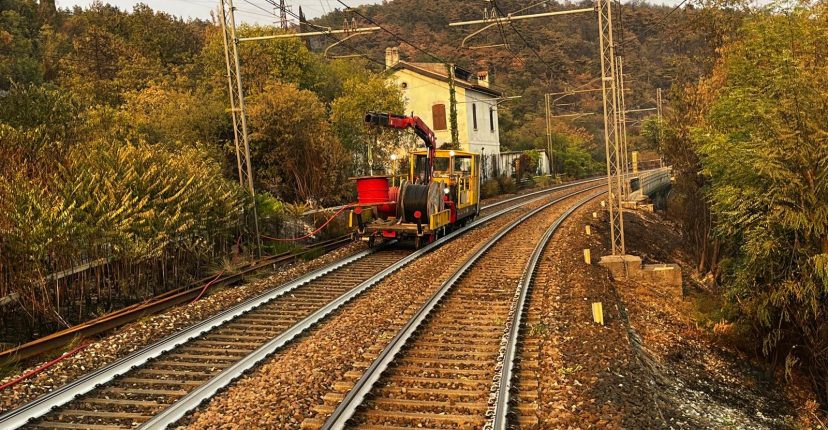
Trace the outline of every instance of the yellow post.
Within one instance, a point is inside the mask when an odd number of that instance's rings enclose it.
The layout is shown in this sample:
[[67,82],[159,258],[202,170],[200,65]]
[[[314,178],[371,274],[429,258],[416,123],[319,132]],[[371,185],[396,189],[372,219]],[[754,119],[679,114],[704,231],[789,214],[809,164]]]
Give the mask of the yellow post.
[[593,318],[594,322],[599,324],[604,325],[604,321],[602,304],[603,303],[599,302],[592,303],[592,308]]
[[639,152],[637,151],[633,151],[632,154],[632,172],[635,174],[639,173],[638,172],[638,160]]
[[587,265],[591,264],[591,253],[590,249],[586,248],[588,249],[584,249],[584,260]]
[[590,225],[586,225],[585,228],[585,232],[587,236],[590,236],[591,234],[591,227]]

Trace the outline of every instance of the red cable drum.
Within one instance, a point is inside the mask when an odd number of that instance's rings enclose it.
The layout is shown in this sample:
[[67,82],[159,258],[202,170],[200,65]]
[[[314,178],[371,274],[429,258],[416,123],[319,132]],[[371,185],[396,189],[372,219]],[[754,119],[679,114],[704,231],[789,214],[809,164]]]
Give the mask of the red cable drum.
[[389,201],[389,184],[388,177],[382,176],[372,176],[368,177],[361,177],[356,179],[356,183],[358,198],[359,205],[369,205],[379,203],[384,203]]
[[377,209],[377,215],[382,218],[385,218],[396,215],[396,206],[397,194],[399,190],[397,187],[389,188],[389,179],[385,176],[371,176],[357,178],[356,182],[358,198],[358,204],[366,206],[375,206]]

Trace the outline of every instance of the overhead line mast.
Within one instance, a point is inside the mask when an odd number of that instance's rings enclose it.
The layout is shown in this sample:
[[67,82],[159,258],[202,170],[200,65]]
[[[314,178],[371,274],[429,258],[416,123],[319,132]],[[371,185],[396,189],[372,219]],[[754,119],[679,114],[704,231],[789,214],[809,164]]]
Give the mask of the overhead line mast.
[[602,91],[603,96],[605,151],[607,162],[608,198],[609,206],[612,255],[625,255],[625,246],[622,203],[622,182],[624,181],[619,136],[620,115],[618,107],[620,103],[616,75],[616,63],[612,24],[612,13],[611,0],[597,0]]
[[[499,13],[491,14],[486,13],[483,19],[450,23],[450,27],[474,25],[486,25],[488,29],[494,23],[508,22],[519,35],[526,45],[531,48],[541,61],[545,62],[513,25],[513,21],[584,13],[598,12],[599,41],[601,64],[601,90],[603,97],[604,129],[605,150],[607,162],[607,179],[608,183],[610,223],[612,251],[612,255],[625,255],[625,247],[622,204],[624,196],[626,163],[624,134],[626,129],[622,123],[624,118],[623,107],[623,96],[620,92],[623,85],[618,68],[621,62],[616,62],[615,45],[613,38],[611,0],[597,0],[595,8],[574,9],[523,15],[504,14],[493,0],[493,4]],[[548,95],[546,101],[548,140],[551,152],[551,124],[548,119],[552,116]]]

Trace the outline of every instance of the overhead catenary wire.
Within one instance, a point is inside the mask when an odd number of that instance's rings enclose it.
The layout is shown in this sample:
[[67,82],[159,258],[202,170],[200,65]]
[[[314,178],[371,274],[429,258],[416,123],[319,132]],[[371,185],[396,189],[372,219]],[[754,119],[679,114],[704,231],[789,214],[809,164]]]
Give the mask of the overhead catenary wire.
[[[638,34],[637,37],[640,38],[648,34],[657,28],[666,24],[666,20],[690,0],[683,0],[678,4],[660,19],[655,23],[651,24],[644,29],[644,31]],[[619,48],[628,43],[632,41],[627,39],[627,41],[623,41],[619,44]]]
[[[430,52],[400,36],[386,27],[376,22],[376,21],[348,5],[343,0],[337,0],[343,7],[375,26],[380,28],[381,30],[395,38],[400,42],[412,47],[418,51],[443,64],[455,64],[456,58],[449,61],[435,54]],[[491,84],[489,86],[506,92],[506,89],[497,85]]]
[[[553,67],[553,65],[544,59],[542,57],[535,47],[531,45],[521,32],[517,28],[512,21],[508,22],[512,29],[519,37],[523,42],[527,48],[529,48],[532,52],[538,59],[540,61],[548,67]],[[500,16],[507,16],[500,7],[497,2],[497,0],[492,0],[492,2],[497,11]]]
[[[330,34],[331,29],[327,27],[322,26],[308,22],[303,23],[318,29],[324,33],[324,36],[328,37],[341,44],[353,52],[376,64],[380,65],[384,67],[385,63],[371,57],[367,54],[359,50],[349,43]],[[249,0],[243,0],[247,3],[259,9],[267,12],[273,16],[277,17],[275,13],[269,11]],[[298,14],[297,14],[291,10],[286,10],[287,14],[297,19],[301,19]],[[276,6],[275,1],[271,0],[265,0],[270,4]]]
[[403,38],[394,32],[379,24],[369,17],[366,16],[357,10],[353,8],[341,0],[337,0],[343,7],[364,19],[401,42],[406,44],[414,48],[420,52],[442,63],[448,64],[450,62],[414,44]]
[[[343,6],[358,16],[387,33],[399,41],[412,47],[438,61],[444,64],[450,64],[447,60],[420,47],[414,44],[367,16],[357,10],[352,8],[341,0],[336,0]],[[385,68],[386,66],[385,62],[373,58],[366,53],[354,47],[350,44],[328,33],[324,35],[334,40],[341,43],[353,52],[359,54],[372,62]],[[323,32],[331,31],[330,28],[309,22],[305,21],[304,23]],[[250,0],[243,0],[247,3],[276,17],[274,13],[254,3]],[[508,90],[498,85],[490,84],[490,86],[503,92]],[[288,9],[287,13],[295,18],[299,19],[299,15]],[[271,5],[278,8],[274,0],[264,0]],[[429,83],[432,85],[439,86],[437,83]]]

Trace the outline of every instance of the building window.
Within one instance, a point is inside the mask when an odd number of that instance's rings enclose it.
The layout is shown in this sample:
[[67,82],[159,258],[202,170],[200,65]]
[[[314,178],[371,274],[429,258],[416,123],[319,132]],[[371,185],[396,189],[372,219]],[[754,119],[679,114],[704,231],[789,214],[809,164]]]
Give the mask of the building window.
[[476,130],[478,129],[477,114],[476,104],[472,103],[473,124],[473,129]]
[[432,108],[433,126],[435,131],[445,130],[447,129],[446,110],[444,104],[434,104]]
[[494,118],[495,113],[493,112],[495,112],[493,107],[491,107],[489,108],[490,120],[490,128],[491,132],[495,132],[495,116]]

